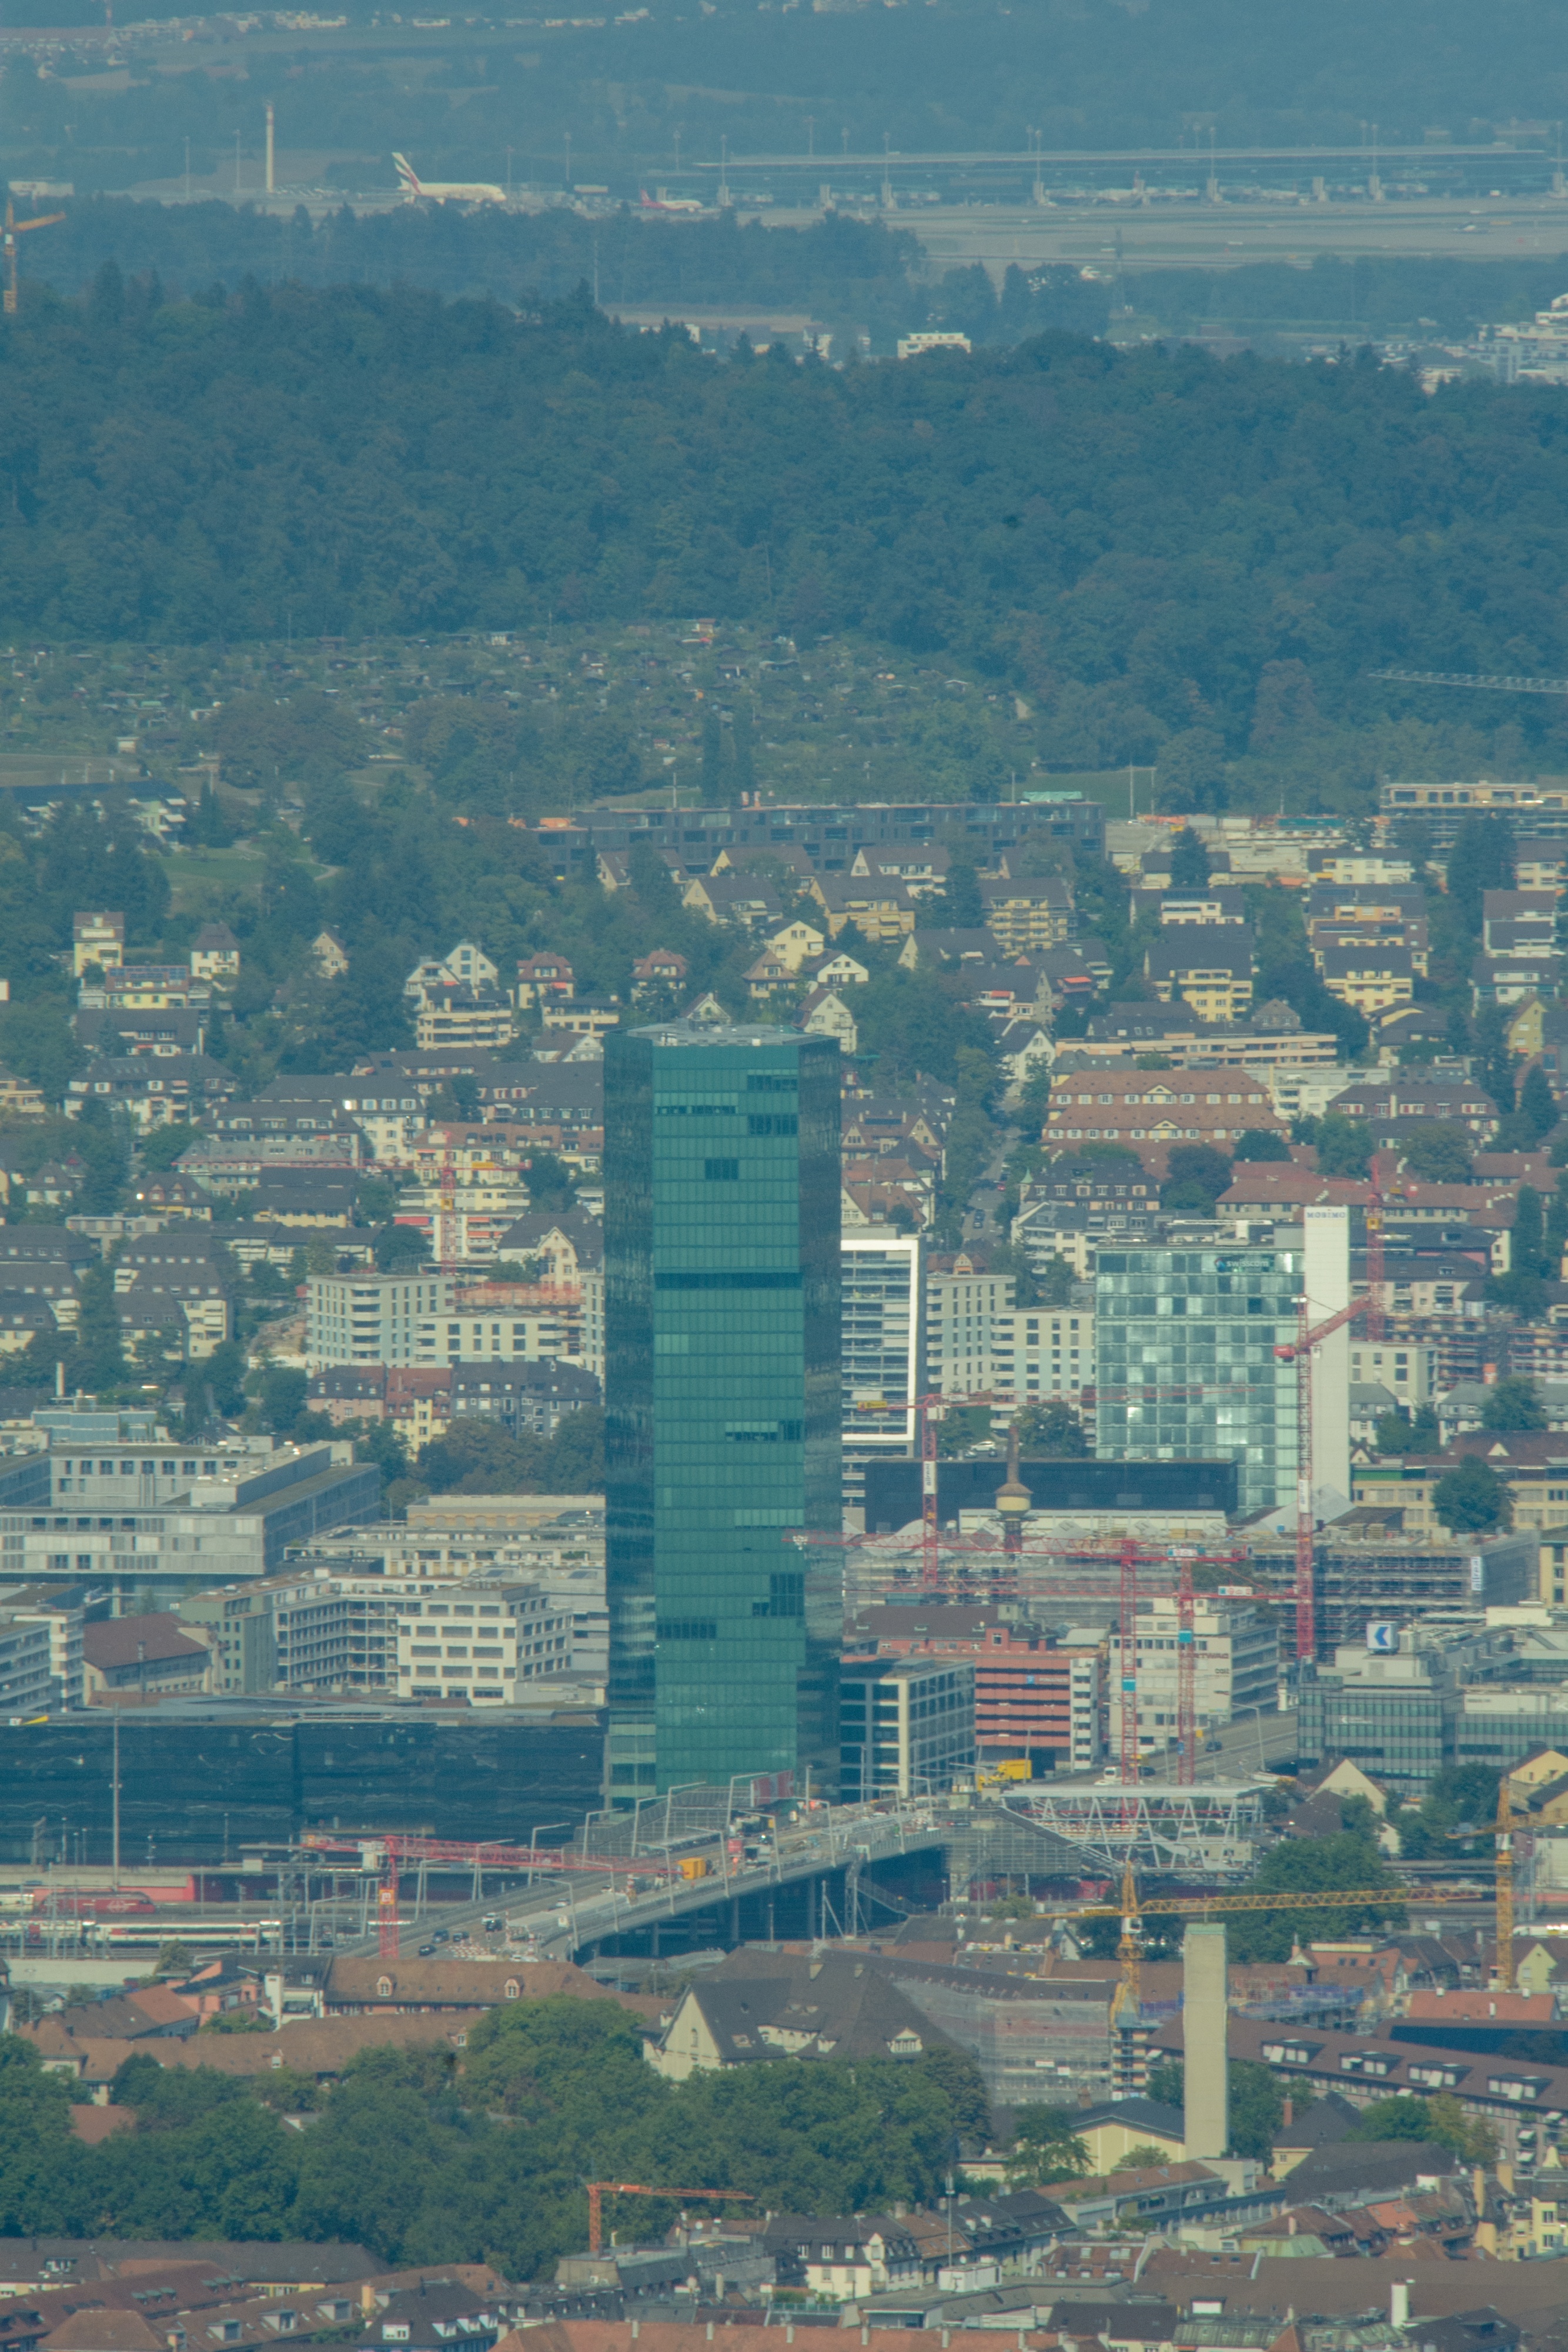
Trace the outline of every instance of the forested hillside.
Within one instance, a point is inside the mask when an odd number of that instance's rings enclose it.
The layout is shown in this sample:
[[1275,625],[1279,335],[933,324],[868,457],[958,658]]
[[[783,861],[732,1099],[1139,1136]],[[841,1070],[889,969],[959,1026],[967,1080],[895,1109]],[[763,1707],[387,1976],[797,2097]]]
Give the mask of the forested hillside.
[[[501,175],[511,142],[523,175],[559,185],[562,130],[573,131],[579,174],[601,180],[635,158],[671,157],[680,131],[687,160],[763,152],[805,154],[814,121],[817,154],[924,149],[1025,149],[1030,125],[1048,149],[1092,149],[1126,142],[1197,149],[1213,116],[1219,144],[1357,143],[1370,117],[1387,143],[1505,140],[1517,122],[1536,144],[1568,113],[1568,77],[1559,7],[1535,0],[1482,12],[1472,0],[1322,0],[1314,8],[1261,8],[1230,0],[927,0],[920,6],[779,7],[751,0],[660,0],[651,7],[552,21],[506,11],[422,22],[448,38],[413,40],[413,71],[397,41],[246,40],[247,70],[211,83],[179,57],[93,86],[12,68],[0,86],[0,139],[37,161],[69,152],[78,185],[123,186],[156,169],[177,173],[188,134],[202,172],[232,150],[236,126],[252,151],[262,96],[283,100],[289,143],[374,161],[391,186],[390,149],[402,146],[427,173]],[[101,0],[27,0],[28,25],[103,25]],[[164,0],[119,0],[116,26],[168,16]],[[373,0],[346,0],[332,17],[396,26]]]
[[[0,515],[0,626],[25,635],[195,642],[299,632],[349,636],[705,612],[770,625],[802,638],[841,629],[974,662],[1129,759],[1159,750],[1164,788],[1179,796],[1230,750],[1322,750],[1324,732],[1357,721],[1364,761],[1378,757],[1375,723],[1408,707],[1414,691],[1368,683],[1377,665],[1562,674],[1568,567],[1568,404],[1558,391],[1468,384],[1426,399],[1409,375],[1372,362],[1301,368],[1150,347],[1127,354],[1063,338],[905,366],[800,367],[780,355],[720,367],[678,334],[635,336],[570,303],[523,320],[482,302],[448,305],[407,291],[246,289],[229,300],[166,305],[107,272],[85,306],[37,305],[2,347],[8,498]],[[1552,757],[1563,719],[1549,701],[1520,716]]]

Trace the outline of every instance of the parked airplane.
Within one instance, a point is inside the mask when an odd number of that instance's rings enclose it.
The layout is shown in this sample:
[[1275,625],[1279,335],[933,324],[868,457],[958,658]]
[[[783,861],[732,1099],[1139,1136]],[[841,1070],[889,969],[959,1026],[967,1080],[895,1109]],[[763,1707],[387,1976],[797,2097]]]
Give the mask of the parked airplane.
[[392,157],[402,186],[410,202],[424,198],[439,203],[484,204],[507,205],[507,198],[504,189],[496,184],[463,184],[423,183],[402,154],[394,152]]
[[653,213],[677,215],[699,215],[706,209],[699,200],[656,198],[651,197],[645,189],[640,192],[640,208]]

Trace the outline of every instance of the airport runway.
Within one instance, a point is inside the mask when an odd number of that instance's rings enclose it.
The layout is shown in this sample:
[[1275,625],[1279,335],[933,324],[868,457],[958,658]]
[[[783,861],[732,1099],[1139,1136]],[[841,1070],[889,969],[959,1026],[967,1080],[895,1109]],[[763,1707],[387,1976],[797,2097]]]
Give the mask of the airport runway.
[[[1307,268],[1321,255],[1354,258],[1537,259],[1568,253],[1568,198],[1426,199],[1327,203],[1241,202],[1141,205],[1130,195],[1124,200],[1019,206],[910,206],[875,215],[918,236],[933,273],[979,261],[998,276],[1012,262],[1028,270],[1056,263],[1113,269],[1119,254],[1124,269],[1224,268],[1272,260]],[[771,207],[740,215],[777,226],[800,225],[820,217],[820,213]]]

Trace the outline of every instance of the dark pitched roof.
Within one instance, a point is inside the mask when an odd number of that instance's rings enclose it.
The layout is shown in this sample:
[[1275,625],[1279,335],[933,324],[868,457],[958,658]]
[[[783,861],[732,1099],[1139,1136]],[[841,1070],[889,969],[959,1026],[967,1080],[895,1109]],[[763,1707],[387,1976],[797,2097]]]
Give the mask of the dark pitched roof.
[[755,1948],[737,1953],[693,1990],[703,2014],[727,2063],[739,2063],[789,2053],[803,2057],[886,2057],[900,2041],[915,2044],[909,2055],[949,2041],[873,1964],[858,1955],[825,1955],[821,1958]]
[[1340,2141],[1306,2157],[1290,2174],[1291,2192],[1302,2201],[1355,2201],[1371,2195],[1413,2187],[1420,2178],[1430,2176],[1444,2177],[1465,2172],[1465,2161],[1450,2149],[1430,2143],[1409,2141],[1348,2143]]
[[1275,2133],[1276,2147],[1320,2149],[1342,2141],[1359,2120],[1358,2110],[1339,2094],[1331,2092],[1302,2105],[1289,2122],[1281,2122]]
[[206,1655],[205,1645],[190,1639],[181,1629],[173,1612],[162,1612],[89,1622],[83,1627],[83,1654],[89,1664],[101,1670],[113,1670],[140,1663],[187,1656],[197,1658]]

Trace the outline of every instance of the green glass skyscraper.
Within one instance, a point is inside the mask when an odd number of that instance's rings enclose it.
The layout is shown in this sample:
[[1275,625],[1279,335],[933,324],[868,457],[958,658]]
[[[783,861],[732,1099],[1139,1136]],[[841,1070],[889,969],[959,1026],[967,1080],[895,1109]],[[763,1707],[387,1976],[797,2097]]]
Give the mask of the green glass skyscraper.
[[832,1786],[838,1756],[837,1660],[841,1643],[841,1555],[831,1546],[804,1550],[787,1531],[840,1527],[840,1072],[837,1043],[787,1030],[667,1023],[605,1037],[607,1530],[610,1644],[609,1797],[622,1802],[696,1780],[722,1785],[738,1773],[811,1772],[813,1786]]
[[1294,1496],[1297,1466],[1297,1367],[1275,1352],[1297,1338],[1301,1252],[1238,1244],[1229,1248],[1156,1246],[1099,1250],[1096,1279],[1096,1452],[1101,1461],[1235,1461],[1243,1511],[1271,1509]]

